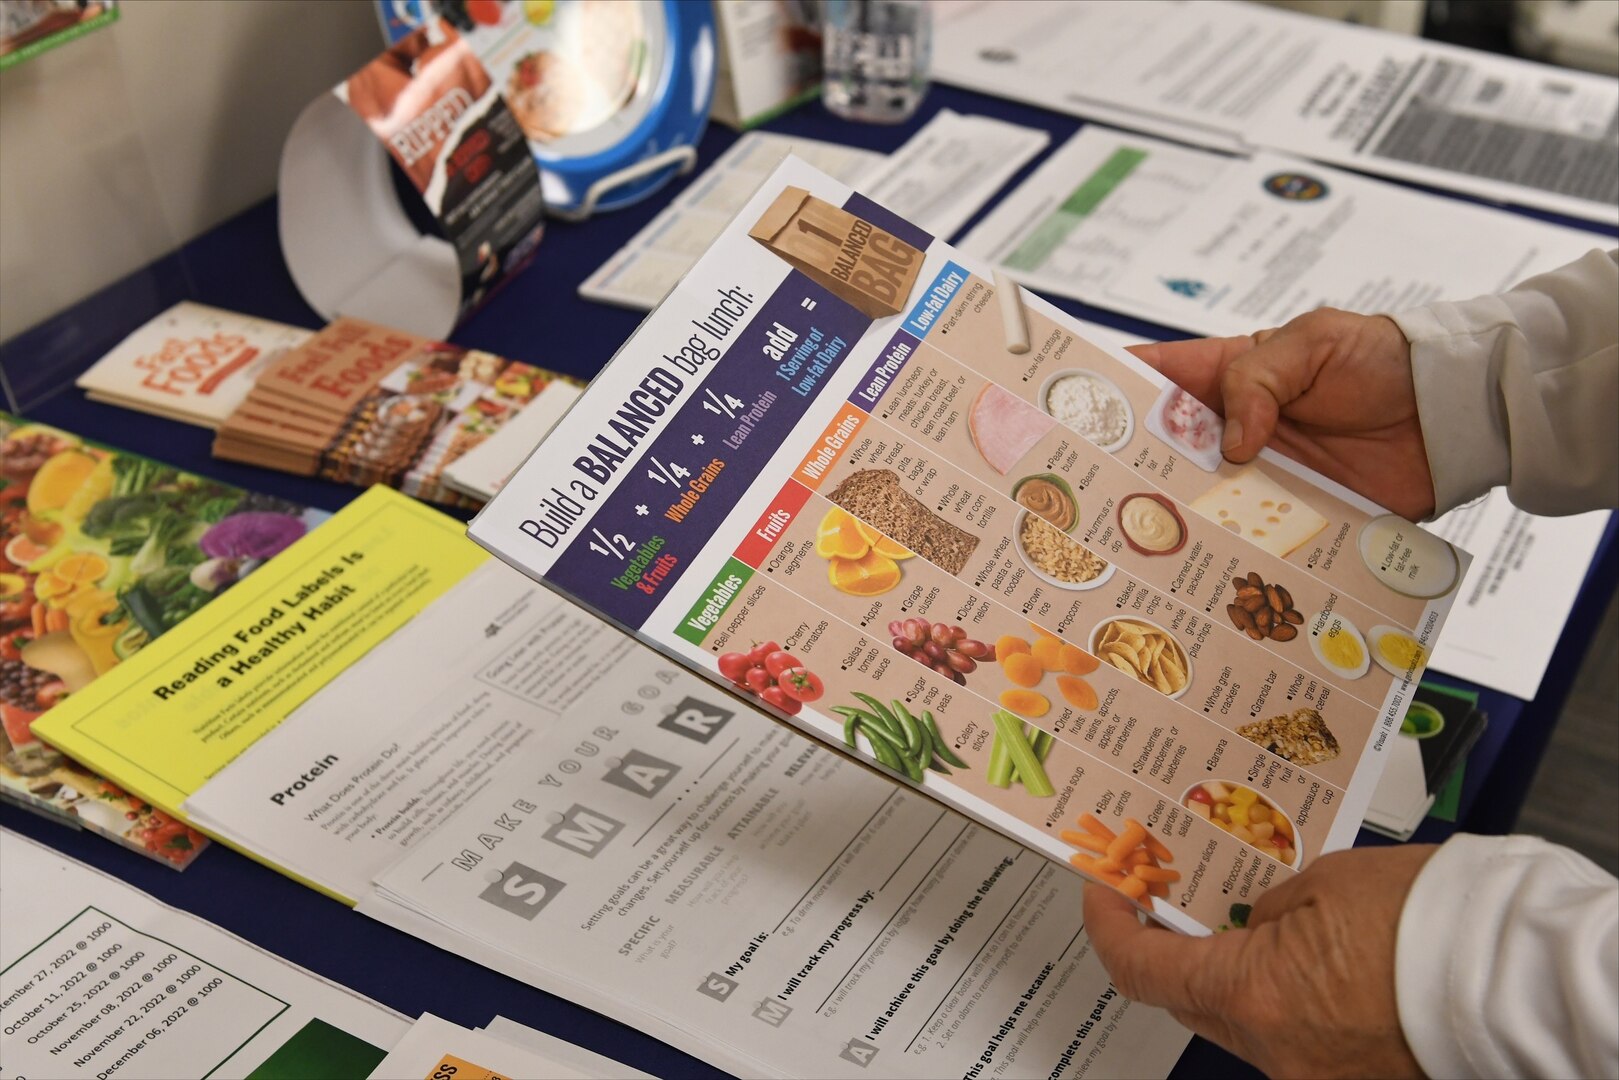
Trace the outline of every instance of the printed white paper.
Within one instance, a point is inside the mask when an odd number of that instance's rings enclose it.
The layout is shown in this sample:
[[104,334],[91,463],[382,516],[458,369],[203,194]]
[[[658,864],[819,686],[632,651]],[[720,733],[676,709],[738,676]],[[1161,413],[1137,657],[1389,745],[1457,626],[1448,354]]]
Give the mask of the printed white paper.
[[640,1027],[644,1016],[694,1035],[699,1056],[745,1074],[825,1077],[979,1075],[1165,1075],[1187,1037],[1166,1015],[1117,998],[1081,931],[1079,878],[912,792],[898,788],[724,696],[646,649],[637,649],[551,732],[527,746],[480,795],[379,878],[381,897],[362,902],[362,912],[394,905],[447,929],[438,937],[549,989],[588,983],[613,1016]]
[[1619,174],[1611,166],[1619,149],[1619,86],[1612,78],[1502,57],[1266,6],[1213,0],[1139,0],[1126,4],[1075,4],[1057,0],[1035,0],[1017,4],[981,2],[941,5],[935,41],[934,75],[941,80],[1083,116],[1088,115],[1220,149],[1265,148],[1600,221],[1619,222]]
[[262,950],[225,931],[10,831],[0,831],[0,897],[4,911],[4,934],[0,938],[0,1057],[5,1077],[246,1078],[275,1057],[274,1075],[320,1075],[349,1066],[324,1055],[340,1044],[353,1060],[376,1060],[409,1030],[406,1018]]

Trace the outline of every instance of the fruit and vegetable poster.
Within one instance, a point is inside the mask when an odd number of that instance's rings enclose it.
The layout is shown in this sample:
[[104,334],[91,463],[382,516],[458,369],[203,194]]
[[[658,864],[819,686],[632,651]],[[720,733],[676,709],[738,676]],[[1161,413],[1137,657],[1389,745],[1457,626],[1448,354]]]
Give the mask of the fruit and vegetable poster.
[[44,743],[33,729],[34,722],[188,619],[325,518],[325,513],[209,480],[81,439],[69,432],[0,414],[0,783],[5,797],[67,818],[178,867],[186,866],[207,842],[202,835]]
[[970,259],[799,161],[786,161],[472,526],[470,535],[503,558],[765,709],[1074,869],[1119,888],[1172,926],[1207,931],[1324,852],[1350,844],[1467,561],[1453,546],[1278,455],[1237,467],[1220,458],[1221,418],[1125,352],[1087,340],[1068,316],[1014,285],[1001,288]]

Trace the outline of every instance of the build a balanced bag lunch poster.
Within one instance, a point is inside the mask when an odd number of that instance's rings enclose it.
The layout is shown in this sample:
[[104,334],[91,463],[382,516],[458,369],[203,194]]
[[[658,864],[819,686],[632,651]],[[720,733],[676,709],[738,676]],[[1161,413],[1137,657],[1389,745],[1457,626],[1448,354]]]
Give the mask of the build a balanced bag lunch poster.
[[1324,852],[1350,845],[1467,561],[1436,537],[1278,455],[1238,467],[1220,458],[1220,418],[1128,354],[1085,340],[1069,317],[1030,294],[1005,296],[969,258],[800,162],[788,159],[472,525],[471,536],[504,559],[738,695],[1074,870],[1119,888],[1173,927],[1207,933]]

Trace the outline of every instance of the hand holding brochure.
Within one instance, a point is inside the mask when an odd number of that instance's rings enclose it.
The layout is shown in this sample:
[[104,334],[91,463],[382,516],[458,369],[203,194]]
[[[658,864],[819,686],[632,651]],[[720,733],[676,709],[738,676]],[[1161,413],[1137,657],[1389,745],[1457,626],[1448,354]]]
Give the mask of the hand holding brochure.
[[[1032,297],[1003,296],[955,250],[800,162],[786,162],[476,521],[470,535],[509,562],[741,695],[1034,849],[1117,886],[1177,928],[1208,931],[1322,852],[1349,844],[1467,560],[1448,544],[1278,455],[1238,468],[1219,458],[1219,419],[1130,355],[1086,340],[1065,315]],[[1000,307],[1022,299],[1032,351],[1008,350]]]
[[[1263,154],[1231,159],[1089,124],[1065,144],[963,240],[963,249],[1011,272],[1024,286],[1100,304],[1205,336],[1248,333],[1324,305],[1373,314],[1499,291],[1577,258],[1601,240],[1594,234],[1421,193],[1338,170]],[[1563,624],[1605,529],[1609,512],[1541,519],[1514,510],[1501,491],[1480,504],[1457,508],[1426,529],[1480,556],[1457,590],[1460,615],[1432,656],[1432,668],[1524,698],[1534,698]],[[1377,238],[1392,234],[1406,240],[1397,261]],[[1382,222],[1382,229],[1358,228],[1354,221]]]

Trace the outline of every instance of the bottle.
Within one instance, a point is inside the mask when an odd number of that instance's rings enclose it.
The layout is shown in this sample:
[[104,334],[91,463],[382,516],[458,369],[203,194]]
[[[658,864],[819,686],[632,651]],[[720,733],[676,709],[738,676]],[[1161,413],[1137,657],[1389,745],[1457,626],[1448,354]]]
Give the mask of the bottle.
[[823,44],[824,55],[823,100],[830,111],[846,119],[877,123],[902,123],[914,114],[926,92],[931,55],[931,13],[927,0],[825,0]]

